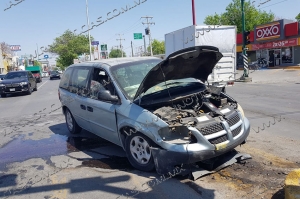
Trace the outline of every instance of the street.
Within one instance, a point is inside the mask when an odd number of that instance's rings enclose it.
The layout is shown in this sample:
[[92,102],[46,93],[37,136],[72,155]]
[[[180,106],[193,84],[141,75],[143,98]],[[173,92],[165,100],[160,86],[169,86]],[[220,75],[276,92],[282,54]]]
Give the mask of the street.
[[236,148],[237,152],[249,153],[253,157],[242,164],[236,163],[216,173],[202,177],[194,181],[185,176],[177,176],[164,180],[154,171],[149,173],[136,170],[130,165],[123,149],[84,130],[79,135],[71,135],[66,127],[64,115],[61,110],[57,91],[60,80],[49,80],[49,78],[43,78],[43,82],[38,84],[38,90],[30,95],[21,95],[9,96],[0,99],[0,198],[43,198],[47,199],[86,198],[149,198],[203,198],[207,199],[236,198],[270,198],[275,199],[284,198],[283,186],[286,175],[292,170],[300,167],[300,131],[300,70],[258,70],[250,74],[254,82],[246,83],[236,83],[232,86],[226,88],[226,92],[235,99],[243,108],[246,116],[251,124],[251,131],[246,144]]

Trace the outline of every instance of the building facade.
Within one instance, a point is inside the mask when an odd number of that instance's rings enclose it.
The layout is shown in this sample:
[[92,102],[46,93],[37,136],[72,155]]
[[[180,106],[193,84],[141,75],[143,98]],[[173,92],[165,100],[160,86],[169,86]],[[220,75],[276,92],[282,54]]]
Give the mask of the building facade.
[[[248,47],[247,53],[249,60],[249,62],[253,62],[261,58],[263,58],[268,61],[269,61],[268,66],[269,68],[279,66],[283,67],[286,66],[294,66],[300,64],[300,27],[299,22],[294,22],[290,20],[283,19],[266,24],[259,25],[255,27],[254,26],[254,30],[250,31],[250,44],[246,46]],[[243,67],[240,61],[242,50],[242,33],[237,34],[237,50],[238,68]]]

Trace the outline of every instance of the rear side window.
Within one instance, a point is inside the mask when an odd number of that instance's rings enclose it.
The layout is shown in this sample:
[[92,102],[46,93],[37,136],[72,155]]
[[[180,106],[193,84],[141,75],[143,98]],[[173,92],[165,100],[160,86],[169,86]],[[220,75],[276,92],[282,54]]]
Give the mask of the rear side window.
[[72,68],[70,68],[66,70],[61,79],[59,87],[64,89],[68,89],[71,76],[72,72]]
[[81,67],[83,68],[74,68],[73,71],[70,84],[70,91],[74,93],[76,93],[80,95],[86,95],[88,90],[87,87],[87,85],[89,78],[90,69],[89,68],[85,68]]

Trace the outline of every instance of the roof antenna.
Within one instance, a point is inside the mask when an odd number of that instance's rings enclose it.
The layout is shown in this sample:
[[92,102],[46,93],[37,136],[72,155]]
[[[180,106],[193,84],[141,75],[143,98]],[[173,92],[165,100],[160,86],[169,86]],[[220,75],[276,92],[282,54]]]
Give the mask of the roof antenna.
[[164,80],[165,84],[166,87],[171,101],[172,105],[172,107],[176,109],[177,111],[177,106],[174,106],[173,101],[171,97],[171,95],[169,91],[169,88],[167,86],[164,72],[163,71],[160,64],[159,65],[159,66],[163,75]]

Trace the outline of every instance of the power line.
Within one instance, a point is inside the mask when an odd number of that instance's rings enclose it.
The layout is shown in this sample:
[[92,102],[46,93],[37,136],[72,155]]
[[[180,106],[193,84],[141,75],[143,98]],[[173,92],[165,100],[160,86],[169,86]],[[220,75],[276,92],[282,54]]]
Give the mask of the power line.
[[275,5],[279,4],[283,2],[287,1],[289,0],[284,0],[279,2],[266,6],[261,8],[261,9],[269,7]]

